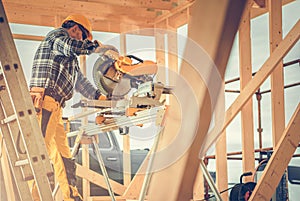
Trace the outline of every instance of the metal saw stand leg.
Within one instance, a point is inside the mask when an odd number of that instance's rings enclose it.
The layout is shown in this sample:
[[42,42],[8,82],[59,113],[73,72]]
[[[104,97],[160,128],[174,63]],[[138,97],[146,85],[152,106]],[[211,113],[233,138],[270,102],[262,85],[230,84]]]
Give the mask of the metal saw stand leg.
[[204,176],[208,183],[210,187],[214,193],[215,196],[218,201],[222,201],[221,195],[220,194],[212,178],[203,161],[204,160],[200,160],[200,166]]
[[101,170],[108,188],[109,193],[112,199],[112,201],[116,201],[113,190],[112,189],[109,179],[108,174],[106,170],[104,162],[101,155],[100,150],[96,141],[95,135],[92,136],[92,140],[95,150],[96,150],[96,154]]
[[[116,201],[116,199],[110,183],[108,174],[106,170],[105,165],[98,146],[95,135],[91,135],[92,142],[95,149],[96,155],[103,175],[108,188],[108,191],[112,199],[112,201]],[[83,129],[81,129],[78,134],[76,138],[75,143],[72,150],[72,157],[76,157],[75,156],[78,151],[81,140],[85,132]],[[56,185],[55,190],[52,192],[54,193],[53,196],[55,195],[58,189],[58,185]]]
[[27,181],[34,180],[37,188],[40,199],[44,201],[53,201],[48,176],[54,175],[45,145],[43,136],[37,120],[35,111],[18,55],[9,26],[3,5],[1,0],[0,5],[0,48],[1,46],[0,56],[0,127],[6,149],[8,159],[14,182],[17,188],[15,193],[19,194],[20,200],[25,201],[33,200]]
[[157,151],[159,140],[161,135],[163,131],[163,128],[161,128],[159,132],[155,138],[154,144],[151,152],[152,152],[150,157],[146,172],[145,174],[146,174],[141,190],[140,196],[139,197],[139,201],[144,201],[148,190],[152,174],[153,174],[152,169],[154,159],[156,151]]

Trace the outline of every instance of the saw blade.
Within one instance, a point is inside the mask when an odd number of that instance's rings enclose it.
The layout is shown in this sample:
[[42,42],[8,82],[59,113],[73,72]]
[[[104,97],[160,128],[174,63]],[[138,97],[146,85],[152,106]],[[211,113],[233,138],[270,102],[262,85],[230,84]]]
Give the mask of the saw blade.
[[96,61],[93,67],[93,79],[96,86],[101,92],[103,94],[107,96],[113,97],[117,97],[124,96],[130,92],[131,88],[130,79],[124,78],[124,77],[118,82],[112,80],[104,76],[106,72],[110,67],[114,65],[115,60],[112,59],[105,56],[99,56],[99,57]]

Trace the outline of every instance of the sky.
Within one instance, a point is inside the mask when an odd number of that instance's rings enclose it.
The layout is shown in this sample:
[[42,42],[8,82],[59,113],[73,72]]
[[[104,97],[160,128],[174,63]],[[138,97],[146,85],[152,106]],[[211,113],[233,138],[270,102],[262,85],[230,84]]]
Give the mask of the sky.
[[[251,27],[252,57],[253,72],[257,71],[269,56],[269,38],[268,15],[266,14],[251,20]],[[136,55],[144,59],[155,60],[155,41],[153,37],[127,35],[127,53]],[[34,54],[39,44],[38,41],[15,40],[16,46],[27,81],[29,81]],[[263,147],[272,147],[272,134],[271,115],[270,93],[262,95],[262,116],[263,138]],[[147,125],[149,130],[138,128],[132,128],[131,133],[133,139],[137,139],[131,141],[132,148],[149,148],[152,144],[156,129],[152,129],[154,125]],[[300,0],[298,0],[283,7],[283,38],[293,26],[300,18]],[[232,123],[228,126],[227,131],[228,152],[241,151],[241,130],[240,115],[238,115]],[[296,86],[285,90],[285,106],[286,124],[288,123],[297,105],[300,101],[300,86]],[[226,70],[225,81],[239,76],[238,35],[236,36]],[[45,36],[53,27],[44,27],[14,24],[10,24],[12,33],[27,34]],[[284,69],[284,79],[285,85],[299,82],[300,74],[299,64],[295,64]],[[120,39],[118,34],[94,32],[94,39],[99,40],[105,44],[110,44],[120,48]],[[238,182],[240,173],[242,175],[241,161],[228,161],[228,168],[235,171],[229,171],[229,182],[232,183]],[[80,95],[76,94],[73,99],[68,102],[64,112],[64,116],[71,116],[79,113],[81,109],[75,110],[69,107],[80,100]],[[298,41],[291,51],[287,55],[284,59],[284,63],[290,61],[300,58],[300,42]],[[258,126],[257,115],[257,101],[253,95],[255,144],[255,148],[258,148],[258,135],[256,131]],[[87,76],[93,83],[92,76],[92,70],[93,64],[97,58],[97,55],[92,55],[87,58]],[[225,93],[226,107],[227,109],[239,94],[235,93]],[[290,197],[290,201],[296,201],[296,197],[300,198],[300,192],[295,190],[300,186],[291,185]],[[183,54],[185,44],[185,40],[178,40],[179,55]],[[226,89],[239,90],[239,81],[225,86]],[[178,29],[178,34],[182,36],[186,36],[188,27],[184,26]],[[261,87],[262,91],[270,89],[270,83],[269,78]],[[215,163],[211,159],[208,167],[210,171],[215,171]],[[300,166],[300,159],[296,158],[291,160],[291,165],[296,165]],[[211,149],[209,154],[214,154],[214,149]],[[299,148],[295,153],[300,153]],[[142,132],[144,137],[140,137]]]

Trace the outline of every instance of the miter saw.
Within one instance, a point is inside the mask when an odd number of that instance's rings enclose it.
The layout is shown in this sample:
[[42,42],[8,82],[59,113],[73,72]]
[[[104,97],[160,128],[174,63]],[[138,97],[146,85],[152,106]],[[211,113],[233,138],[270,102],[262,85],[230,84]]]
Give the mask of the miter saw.
[[148,82],[153,82],[154,75],[157,73],[158,67],[156,63],[152,61],[147,60],[143,60],[133,55],[119,56],[118,52],[112,49],[106,48],[108,49],[104,53],[100,53],[99,57],[96,61],[93,68],[93,77],[95,84],[102,94],[106,95],[110,99],[116,99],[121,98],[128,94],[133,88],[138,89],[141,84]]
[[[157,111],[165,109],[164,104],[164,100],[161,95],[171,93],[171,87],[166,87],[161,83],[154,83],[154,77],[158,70],[158,66],[154,61],[144,60],[133,55],[121,56],[119,54],[114,48],[103,48],[103,52],[99,52],[99,57],[96,61],[93,67],[93,77],[95,84],[102,94],[107,95],[107,100],[82,100],[71,107],[89,107],[101,109],[97,115],[96,122],[98,125],[103,124],[107,128],[110,124],[109,128],[118,126],[114,124],[118,121],[118,117],[123,122],[129,121],[138,123],[141,119],[149,121],[150,120],[149,115],[146,110],[151,113],[161,113]],[[154,118],[158,115],[149,114]],[[103,130],[106,130],[103,125]]]

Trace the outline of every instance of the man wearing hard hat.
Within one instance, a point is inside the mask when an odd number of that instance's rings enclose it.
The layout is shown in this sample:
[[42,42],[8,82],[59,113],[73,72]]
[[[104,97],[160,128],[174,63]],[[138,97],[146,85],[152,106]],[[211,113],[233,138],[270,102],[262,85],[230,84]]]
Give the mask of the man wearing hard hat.
[[[81,15],[69,15],[62,23],[62,27],[56,29],[50,32],[40,44],[34,58],[30,83],[30,90],[32,98],[38,114],[39,121],[45,141],[46,147],[50,158],[53,164],[55,175],[62,191],[64,201],[77,201],[82,199],[76,187],[76,176],[75,171],[76,167],[75,162],[72,158],[66,135],[64,129],[62,118],[62,110],[66,101],[72,98],[74,89],[79,92],[85,97],[89,99],[105,99],[105,96],[101,95],[100,91],[93,86],[82,73],[79,67],[77,56],[82,55],[87,55],[100,52],[103,47],[98,41],[92,41],[92,30],[91,25],[88,19]],[[36,186],[33,184],[32,193],[34,200],[40,200]]]

